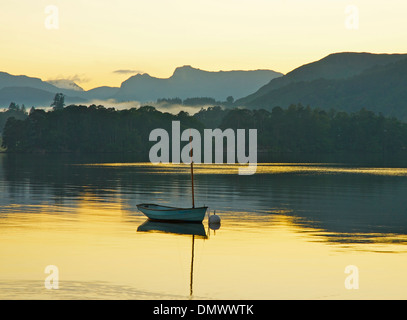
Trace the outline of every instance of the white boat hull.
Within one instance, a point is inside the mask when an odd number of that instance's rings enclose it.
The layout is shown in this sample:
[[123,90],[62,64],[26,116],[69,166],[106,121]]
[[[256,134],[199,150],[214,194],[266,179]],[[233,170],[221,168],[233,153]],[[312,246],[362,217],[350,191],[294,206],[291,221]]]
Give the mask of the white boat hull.
[[136,207],[151,220],[158,221],[169,221],[186,222],[190,222],[201,223],[205,216],[208,207],[186,208],[178,208],[172,207],[153,204],[140,204]]

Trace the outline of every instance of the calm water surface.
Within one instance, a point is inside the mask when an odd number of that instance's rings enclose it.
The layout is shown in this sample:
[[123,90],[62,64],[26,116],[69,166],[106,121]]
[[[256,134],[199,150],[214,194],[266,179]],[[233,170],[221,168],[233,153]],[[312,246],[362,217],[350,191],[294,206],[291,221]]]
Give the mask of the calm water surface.
[[[407,170],[405,165],[318,163],[298,163],[276,162],[259,165],[257,173],[252,176],[238,176],[237,166],[223,165],[195,166],[195,201],[197,205],[207,205],[223,219],[218,230],[209,229],[206,218],[202,225],[171,225],[147,222],[145,216],[137,210],[136,203],[151,202],[179,206],[191,206],[189,166],[156,165],[130,160],[57,156],[0,155],[0,257],[0,299],[407,299]],[[44,283],[48,275],[44,271],[47,265],[56,265],[59,271],[59,290],[46,290]],[[359,271],[359,290],[350,290],[345,287],[345,267],[355,265]]]

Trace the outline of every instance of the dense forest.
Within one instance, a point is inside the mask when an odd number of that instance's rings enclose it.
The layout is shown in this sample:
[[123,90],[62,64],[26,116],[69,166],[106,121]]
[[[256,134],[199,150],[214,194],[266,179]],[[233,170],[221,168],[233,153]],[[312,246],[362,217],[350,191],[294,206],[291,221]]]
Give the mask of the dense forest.
[[158,112],[155,108],[148,106],[123,110],[117,110],[94,105],[88,106],[71,105],[61,109],[55,109],[47,112],[41,109],[32,109],[25,120],[19,120],[12,117],[8,119],[3,131],[3,147],[12,152],[137,152],[148,152],[150,147],[149,140],[149,133],[156,128],[163,128],[171,132],[171,121],[180,120],[182,127],[189,128],[204,129],[199,121],[183,112],[176,115]]
[[387,118],[380,114],[378,115],[365,109],[355,113],[337,112],[333,110],[328,112],[320,109],[313,109],[299,105],[292,105],[286,109],[278,107],[273,108],[271,112],[264,110],[233,109],[225,115],[220,126],[222,128],[243,129],[258,128],[258,144],[260,149],[275,152],[341,152],[350,153],[381,152],[392,153],[407,149],[407,124],[401,122],[394,118]]
[[195,128],[202,132],[206,128],[257,129],[258,150],[274,152],[304,152],[335,153],[376,152],[393,153],[407,149],[407,125],[394,118],[387,118],[382,115],[363,109],[355,113],[337,112],[333,110],[329,112],[300,105],[292,105],[285,109],[276,107],[271,110],[225,109],[218,107],[204,108],[193,116],[183,111],[176,115],[159,111],[150,106],[120,110],[94,105],[88,106],[70,105],[47,111],[32,108],[27,116],[21,118],[9,117],[4,127],[2,144],[10,152],[79,152],[83,153],[102,152],[137,152],[148,155],[148,151],[155,142],[149,142],[149,134],[153,129],[163,128],[171,133],[171,121],[181,121],[181,130],[188,128]]

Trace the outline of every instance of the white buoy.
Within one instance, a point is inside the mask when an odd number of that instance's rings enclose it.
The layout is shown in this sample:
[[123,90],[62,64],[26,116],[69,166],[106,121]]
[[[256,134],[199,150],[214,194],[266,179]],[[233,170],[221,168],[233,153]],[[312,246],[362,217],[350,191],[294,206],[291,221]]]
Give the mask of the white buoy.
[[209,216],[209,224],[220,224],[221,220],[219,216],[215,214],[216,210],[215,212],[214,210],[214,214]]

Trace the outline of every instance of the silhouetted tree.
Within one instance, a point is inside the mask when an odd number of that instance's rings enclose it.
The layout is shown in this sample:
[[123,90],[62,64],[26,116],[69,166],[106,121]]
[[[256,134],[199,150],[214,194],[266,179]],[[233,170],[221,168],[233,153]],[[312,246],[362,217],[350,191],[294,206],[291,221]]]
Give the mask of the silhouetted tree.
[[234,99],[233,96],[228,96],[226,99],[226,101],[228,105],[232,105],[234,103]]
[[60,110],[64,108],[65,104],[65,98],[64,94],[60,93],[57,93],[54,98],[53,103],[52,101],[51,108],[52,106],[54,110]]
[[17,111],[19,109],[19,105],[14,102],[11,102],[8,109],[10,110]]

